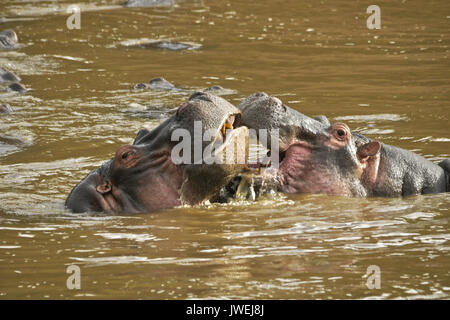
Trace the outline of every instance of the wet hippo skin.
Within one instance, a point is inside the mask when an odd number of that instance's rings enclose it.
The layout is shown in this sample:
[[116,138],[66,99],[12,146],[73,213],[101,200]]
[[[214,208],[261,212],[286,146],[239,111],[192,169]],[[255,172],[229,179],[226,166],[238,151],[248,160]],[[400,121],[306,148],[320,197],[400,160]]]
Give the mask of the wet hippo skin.
[[0,67],[0,83],[5,82],[20,82],[21,80],[17,75],[10,71],[4,69]]
[[128,7],[153,7],[166,6],[170,6],[174,5],[176,1],[174,0],[127,0],[123,5],[123,6]]
[[8,114],[13,113],[13,109],[11,108],[9,104],[1,104],[0,102],[0,114]]
[[181,90],[177,88],[174,85],[165,79],[161,77],[157,77],[159,78],[154,78],[149,81],[149,83],[139,83],[134,86],[134,89],[146,89],[165,90]]
[[16,49],[18,45],[18,36],[13,30],[9,29],[1,32],[0,33],[0,50],[9,50]]

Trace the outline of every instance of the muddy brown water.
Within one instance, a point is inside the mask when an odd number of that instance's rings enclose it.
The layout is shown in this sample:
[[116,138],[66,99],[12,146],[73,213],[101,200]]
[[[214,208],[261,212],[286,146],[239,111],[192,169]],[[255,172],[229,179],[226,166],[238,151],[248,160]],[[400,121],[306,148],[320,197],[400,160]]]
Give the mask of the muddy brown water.
[[[359,199],[314,195],[280,196],[255,202],[177,208],[158,213],[129,216],[75,215],[64,210],[63,203],[71,188],[92,169],[111,157],[118,147],[131,142],[140,127],[154,128],[193,91],[217,84],[233,91],[223,97],[235,104],[253,92],[264,91],[282,99],[285,103],[309,115],[325,114],[333,121],[341,121],[369,137],[416,152],[435,162],[450,157],[450,47],[450,1],[376,1],[381,9],[382,30],[368,30],[366,25],[368,1],[273,1],[268,4],[256,1],[183,1],[170,8],[120,8],[117,1],[77,1],[81,8],[81,30],[66,28],[68,1],[4,1],[0,3],[0,29],[14,28],[23,46],[15,51],[0,51],[0,66],[16,72],[30,91],[22,95],[0,92],[0,102],[11,104],[16,113],[0,117],[0,298],[58,299],[77,298],[175,299],[202,298],[294,299],[429,298],[450,298],[449,243],[450,194],[442,194],[389,199]],[[120,42],[146,38],[190,42],[201,45],[200,49],[180,52],[121,47]],[[132,91],[132,85],[161,75],[186,91],[174,92]],[[81,289],[68,290],[66,267],[75,264],[81,269]],[[369,266],[380,267],[381,288],[368,289],[366,272]]]

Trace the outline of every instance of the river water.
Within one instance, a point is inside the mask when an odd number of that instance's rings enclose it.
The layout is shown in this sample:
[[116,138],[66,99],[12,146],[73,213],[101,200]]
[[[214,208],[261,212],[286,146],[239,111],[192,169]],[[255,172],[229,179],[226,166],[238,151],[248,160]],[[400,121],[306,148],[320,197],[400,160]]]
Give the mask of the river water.
[[[81,9],[81,29],[68,30],[66,23],[70,1],[2,0],[0,4],[0,31],[13,27],[23,45],[16,51],[0,51],[0,66],[15,72],[30,90],[24,95],[0,91],[0,101],[9,103],[16,113],[0,116],[0,298],[66,299],[71,298],[178,299],[198,298],[277,299],[450,298],[449,243],[450,195],[443,194],[387,199],[379,198],[361,199],[314,195],[280,196],[249,202],[176,208],[157,213],[128,216],[74,215],[62,208],[65,198],[77,182],[111,156],[123,144],[131,143],[140,127],[152,128],[168,117],[168,111],[186,100],[191,92],[218,84],[227,89],[223,97],[237,105],[244,97],[261,90],[282,99],[288,105],[310,116],[323,114],[379,141],[409,149],[435,162],[450,157],[450,1],[376,1],[381,10],[381,30],[369,30],[366,25],[368,1],[308,1],[290,0],[265,2],[237,0],[227,1],[185,0],[172,7],[146,8],[120,8],[120,0],[76,1]],[[196,50],[175,51],[126,47],[120,44],[145,39],[162,39],[193,43]],[[131,90],[134,84],[162,76],[185,90],[175,92]],[[81,270],[81,289],[68,290],[66,268],[76,264]],[[366,273],[370,265],[379,268],[380,287],[367,286],[376,274]]]

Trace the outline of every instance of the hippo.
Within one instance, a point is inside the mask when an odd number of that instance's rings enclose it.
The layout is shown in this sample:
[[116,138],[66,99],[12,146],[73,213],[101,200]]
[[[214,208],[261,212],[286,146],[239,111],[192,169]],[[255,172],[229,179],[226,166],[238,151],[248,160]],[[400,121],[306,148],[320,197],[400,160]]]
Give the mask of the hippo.
[[7,91],[11,91],[15,92],[24,93],[28,91],[28,90],[23,84],[19,83],[12,83],[12,84],[8,86]]
[[5,89],[8,91],[20,92],[21,93],[25,92],[28,90],[24,85],[20,83],[21,79],[17,75],[12,72],[0,67],[0,83],[9,82],[13,82]]
[[13,109],[9,106],[11,105],[4,103],[6,104],[0,104],[0,114],[9,114],[13,113]]
[[165,79],[161,77],[157,77],[150,80],[148,84],[146,83],[139,83],[134,86],[133,89],[137,90],[138,89],[147,89],[166,90],[181,90],[177,88],[174,85]]
[[127,0],[123,5],[123,6],[128,7],[155,7],[172,6],[175,4],[175,0]]
[[226,89],[219,85],[214,85],[210,87],[205,89],[204,92],[211,92],[218,91],[222,91],[226,90]]
[[18,37],[17,35],[12,29],[8,29],[1,32],[0,33],[0,50],[12,50],[17,48],[18,46]]
[[123,47],[135,49],[157,49],[173,51],[194,50],[202,49],[202,45],[197,43],[191,42],[183,42],[171,40],[151,39],[144,38],[136,40],[126,40],[118,43]]
[[280,161],[279,168],[272,168],[266,176],[279,182],[279,190],[288,193],[320,193],[332,195],[363,197],[369,196],[382,197],[392,197],[445,192],[449,191],[450,159],[444,160],[438,165],[412,152],[372,140],[358,133],[353,133],[345,123],[331,123],[323,116],[313,119],[285,105],[279,99],[263,93],[256,93],[243,101],[238,107],[242,113],[242,124],[251,129],[279,129],[278,150],[271,149],[270,138],[265,146],[273,152],[278,152]]
[[203,90],[203,92],[214,93],[212,94],[219,95],[227,95],[236,94],[236,91],[232,89],[228,89],[223,87],[219,85],[214,85],[212,86],[207,88]]
[[[155,90],[170,91],[177,92],[192,93],[192,90],[185,89],[177,87],[173,84],[162,77],[158,77],[150,80],[149,83],[139,83],[133,86],[133,90],[148,90],[146,89]],[[202,90],[203,92],[210,93],[217,95],[224,95],[235,94],[236,92],[230,89],[226,89],[219,85],[214,85]]]
[[17,75],[10,71],[4,69],[0,67],[0,83],[5,82],[20,82],[21,80]]
[[[247,169],[245,163],[248,156],[248,128],[240,125],[241,113],[237,108],[220,97],[197,91],[177,109],[176,113],[152,130],[143,129],[139,131],[132,145],[126,145],[119,148],[112,159],[93,171],[73,188],[65,203],[65,207],[75,212],[138,213],[152,212],[181,205],[191,205],[200,204],[213,198],[232,178]],[[179,138],[182,133],[188,136],[186,149],[180,149]],[[237,161],[208,161],[215,157],[220,160],[226,154]],[[199,141],[208,131],[211,139],[204,141]]]

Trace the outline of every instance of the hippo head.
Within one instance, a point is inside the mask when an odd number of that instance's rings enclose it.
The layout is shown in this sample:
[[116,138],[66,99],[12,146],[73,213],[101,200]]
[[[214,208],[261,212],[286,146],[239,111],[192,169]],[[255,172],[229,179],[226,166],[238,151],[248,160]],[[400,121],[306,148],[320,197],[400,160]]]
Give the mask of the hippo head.
[[278,129],[278,136],[279,146],[277,151],[269,143],[272,139],[260,141],[273,152],[278,152],[280,162],[276,175],[280,182],[281,190],[288,193],[322,193],[336,195],[363,196],[367,194],[366,188],[376,178],[381,144],[376,141],[371,141],[364,137],[357,134],[352,134],[348,126],[342,123],[330,124],[326,118],[322,117],[312,119],[286,106],[278,99],[263,93],[259,93],[251,96],[243,101],[239,106],[243,115],[242,123],[258,132],[262,129],[267,129],[269,136],[275,134],[271,130]]
[[136,213],[153,211],[185,204],[198,204],[213,197],[236,175],[243,171],[248,154],[248,129],[240,125],[241,115],[240,111],[222,98],[210,94],[197,92],[193,94],[187,102],[182,104],[170,118],[151,131],[144,129],[139,132],[133,144],[120,147],[113,158],[98,169],[94,171],[75,187],[66,201],[66,207],[76,212],[96,211]]
[[[305,136],[314,136],[329,125],[327,118],[322,116],[314,119],[307,116],[283,104],[280,99],[270,96],[263,92],[259,92],[252,95],[243,100],[238,106],[242,113],[243,122],[249,128],[257,130],[263,129],[269,131],[274,129],[279,131],[279,141],[281,149],[286,149],[291,143],[291,139],[298,135]],[[266,147],[270,148],[271,139],[268,139]]]
[[8,114],[13,113],[13,109],[11,108],[9,104],[0,104],[0,114]]
[[0,33],[0,49],[12,49],[16,47],[18,42],[18,38],[16,33],[13,30],[9,29],[1,32]]

